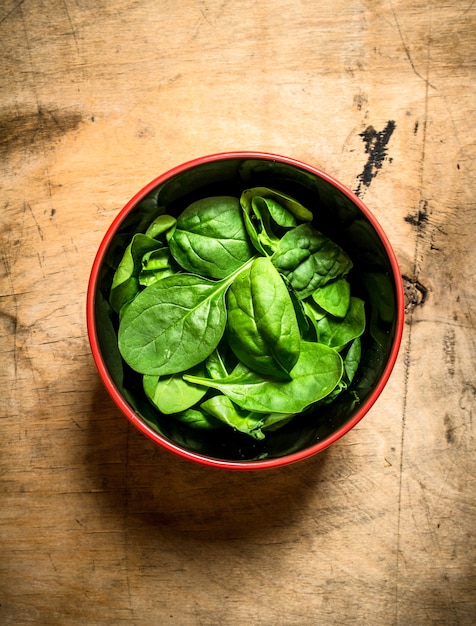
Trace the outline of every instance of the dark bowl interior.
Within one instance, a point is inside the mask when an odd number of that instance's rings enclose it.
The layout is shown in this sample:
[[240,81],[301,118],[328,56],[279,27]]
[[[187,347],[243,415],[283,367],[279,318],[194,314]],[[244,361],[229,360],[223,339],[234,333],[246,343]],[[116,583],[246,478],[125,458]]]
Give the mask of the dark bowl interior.
[[[93,284],[93,331],[97,339],[98,351],[94,358],[102,360],[109,380],[105,381],[110,391],[121,395],[134,413],[158,435],[158,440],[192,455],[225,462],[269,461],[288,458],[300,458],[324,448],[348,430],[365,414],[381,391],[396,357],[402,327],[402,301],[395,260],[389,245],[378,224],[361,202],[344,188],[316,170],[290,160],[248,154],[240,156],[223,156],[196,161],[189,167],[180,168],[157,180],[157,186],[150,186],[126,207],[114,223]],[[144,395],[140,378],[121,360],[116,343],[117,317],[108,305],[109,292],[114,272],[126,246],[134,233],[144,231],[157,215],[166,211],[176,216],[193,200],[214,195],[239,195],[244,189],[254,186],[268,186],[289,194],[313,211],[315,226],[339,244],[349,255],[355,264],[349,276],[354,293],[366,301],[367,328],[362,340],[362,358],[358,373],[349,392],[340,394],[337,401],[326,407],[298,416],[280,430],[269,432],[264,440],[256,441],[247,436],[225,429],[210,431],[195,430],[160,413],[149,404]],[[353,391],[357,392],[360,401],[355,405]]]

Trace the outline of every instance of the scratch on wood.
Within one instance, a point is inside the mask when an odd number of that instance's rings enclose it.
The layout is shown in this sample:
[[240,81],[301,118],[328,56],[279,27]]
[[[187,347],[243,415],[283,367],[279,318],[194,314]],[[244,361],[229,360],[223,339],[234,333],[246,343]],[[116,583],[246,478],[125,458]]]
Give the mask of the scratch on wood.
[[21,7],[25,0],[20,0],[4,17],[0,19],[0,26],[19,8]]
[[395,23],[400,41],[401,41],[405,54],[415,75],[420,79],[428,86],[436,90],[436,87],[429,82],[428,77],[426,78],[420,74],[420,73],[417,69],[412,57],[410,50],[406,42],[395,10],[391,2],[391,7],[392,13]]
[[470,11],[473,7],[476,1],[476,0],[473,0],[469,5],[463,12],[463,16],[464,15]]
[[11,273],[10,261],[5,251],[2,255],[5,271],[5,275],[9,282],[9,286],[11,290],[11,295],[14,313],[8,313],[2,310],[1,313],[9,323],[12,337],[13,345],[12,349],[13,353],[13,386],[15,383],[17,378],[18,368],[18,321],[18,305],[17,296],[15,293]]
[[31,215],[36,227],[41,240],[44,240],[44,235],[40,225],[37,220],[35,216],[31,206],[29,203],[25,202],[24,205],[24,211],[28,211]]
[[73,37],[75,44],[76,52],[79,56],[79,49],[78,40],[76,35],[76,31],[73,24],[68,8],[67,3],[65,0],[63,0],[63,4],[67,18],[71,28],[71,33]]

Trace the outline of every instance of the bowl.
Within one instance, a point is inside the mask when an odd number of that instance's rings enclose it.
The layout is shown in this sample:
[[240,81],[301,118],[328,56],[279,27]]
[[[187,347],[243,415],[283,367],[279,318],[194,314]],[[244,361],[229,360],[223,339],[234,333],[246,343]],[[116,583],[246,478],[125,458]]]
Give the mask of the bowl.
[[[105,234],[93,262],[87,293],[87,328],[92,354],[101,379],[112,399],[123,414],[141,433],[163,448],[179,456],[204,465],[227,469],[242,470],[268,469],[300,461],[327,448],[347,433],[363,418],[379,397],[391,374],[400,346],[404,322],[404,302],[402,281],[396,257],[386,235],[372,213],[357,196],[334,178],[317,168],[289,157],[257,152],[229,152],[201,157],[178,166],[159,176],[135,195],[118,214]],[[117,343],[118,317],[109,304],[109,293],[115,271],[126,247],[135,233],[144,231],[164,208],[175,217],[193,201],[210,196],[237,195],[251,187],[268,187],[289,195],[313,210],[315,226],[345,250],[354,263],[349,278],[354,291],[365,301],[367,325],[361,338],[362,354],[359,368],[348,390],[331,403],[295,418],[281,428],[268,433],[264,440],[257,440],[231,429],[200,430],[179,422],[157,410],[145,397],[141,380],[122,360]]]

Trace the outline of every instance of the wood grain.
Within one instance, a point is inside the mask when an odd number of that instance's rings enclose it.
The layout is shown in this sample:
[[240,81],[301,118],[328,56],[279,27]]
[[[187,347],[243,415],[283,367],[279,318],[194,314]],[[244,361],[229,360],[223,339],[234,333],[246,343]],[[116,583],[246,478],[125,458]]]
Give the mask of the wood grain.
[[[0,620],[1,624],[238,626],[389,625],[471,625],[476,617],[474,524],[475,300],[475,73],[476,8],[471,1],[444,3],[401,0],[268,1],[193,0],[4,0],[0,8],[0,158],[2,178],[0,305],[1,395]],[[101,385],[90,354],[85,325],[85,297],[92,260],[107,227],[124,203],[149,180],[187,159],[227,149],[256,149],[288,155],[318,165],[358,192],[382,224],[397,252],[406,286],[407,311],[404,341],[396,369],[380,399],[360,425],[326,452],[297,465],[262,473],[228,473],[191,464],[153,446],[121,417]]]

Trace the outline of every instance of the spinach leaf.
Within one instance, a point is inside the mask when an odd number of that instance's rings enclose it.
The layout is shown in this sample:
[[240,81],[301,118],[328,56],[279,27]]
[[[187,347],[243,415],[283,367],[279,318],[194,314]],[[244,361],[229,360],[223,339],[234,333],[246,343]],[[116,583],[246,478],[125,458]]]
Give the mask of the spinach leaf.
[[174,413],[173,418],[195,429],[206,430],[214,430],[223,427],[223,423],[212,416],[197,408],[191,408],[175,414]]
[[279,227],[288,229],[297,226],[297,221],[293,214],[291,213],[275,200],[267,197],[255,196],[252,200],[252,205],[257,213],[261,216],[265,225],[273,232],[276,230],[276,226],[272,225],[273,222]]
[[336,244],[306,222],[286,232],[280,240],[276,250],[271,259],[278,270],[286,276],[299,298],[304,299],[309,296],[318,288],[332,280],[346,275],[352,266],[352,262],[344,251]]
[[212,352],[205,361],[205,365],[209,376],[213,378],[222,378],[228,375],[224,359],[217,346]]
[[[297,414],[315,405],[330,404],[343,391],[348,389],[359,367],[361,355],[361,337],[366,325],[364,302],[351,295],[351,287],[346,277],[353,264],[342,248],[311,226],[312,212],[284,193],[265,187],[255,187],[244,191],[239,198],[218,195],[191,203],[176,220],[161,207],[162,214],[149,224],[150,210],[141,222],[144,231],[133,236],[115,272],[109,296],[111,307],[119,316],[117,346],[124,361],[143,377],[144,398],[161,413],[193,428],[212,429],[228,426],[257,440],[264,439],[265,432],[280,429]],[[380,292],[385,281],[371,277],[368,282]],[[147,202],[157,205],[157,196],[150,195]],[[385,322],[386,312],[383,307],[378,322]]]
[[153,405],[157,407],[162,413],[167,414],[177,413],[192,407],[203,398],[207,390],[202,387],[195,385],[184,380],[181,374],[173,374],[161,377],[146,375],[143,376],[143,386],[146,395]]
[[[295,219],[303,222],[310,222],[313,218],[313,213],[295,199],[284,193],[271,188],[263,187],[256,187],[245,190],[239,198],[245,212],[250,213],[250,209],[252,201],[255,197],[260,197],[265,200],[268,206],[271,216],[275,222],[281,226],[291,226],[296,224]],[[294,216],[294,220],[289,217],[289,215]]]
[[102,354],[108,370],[115,384],[119,389],[123,389],[124,371],[124,365],[118,348],[116,331],[113,319],[116,317],[108,301],[100,289],[96,292],[95,309],[96,322],[98,330],[98,338]]
[[307,221],[312,219],[312,214],[299,203],[284,194],[268,188],[260,187],[246,190],[241,194],[240,203],[242,207],[245,226],[252,242],[256,249],[264,256],[272,255],[276,248],[280,238],[286,230],[297,225],[296,217],[300,216],[301,220]]
[[[344,372],[342,377],[338,384],[331,394],[330,394],[317,405],[328,405],[335,401],[337,397],[344,391],[348,389],[354,377],[359,365],[361,356],[361,344],[360,337],[358,337],[351,342],[344,359]],[[355,391],[353,391],[350,397],[353,398],[352,403],[352,407],[359,399]]]
[[199,200],[188,206],[178,218],[174,232],[169,241],[170,250],[176,261],[187,270],[209,278],[222,279],[235,271],[253,255],[254,251],[245,228],[240,204],[237,198],[226,196],[219,196]]
[[307,330],[305,334],[301,334],[303,338],[309,341],[317,341],[317,335],[318,331],[317,326],[317,320],[326,315],[324,311],[322,316],[316,309],[318,305],[315,305],[315,303],[311,303],[308,298],[308,300],[301,301],[307,324]]
[[300,333],[300,334],[303,339],[308,339],[311,335],[313,340],[315,340],[315,336],[312,336],[312,331],[311,325],[309,321],[307,313],[305,309],[305,302],[299,299],[296,295],[294,291],[290,286],[286,278],[282,276],[281,277],[288,290],[289,295],[293,304]]
[[310,299],[302,301],[303,306],[307,316],[316,322],[320,320],[327,315],[327,312],[323,309],[316,303]]
[[142,257],[141,270],[139,276],[139,284],[142,286],[149,286],[155,282],[173,274],[179,271],[180,269],[171,256],[168,246],[162,247],[147,253]]
[[262,429],[266,431],[273,431],[277,430],[287,424],[296,414],[290,413],[270,413],[263,417],[263,425]]
[[246,229],[253,245],[264,257],[273,254],[279,240],[272,230],[265,200],[259,197],[253,199],[249,208],[245,209],[243,216]]
[[141,262],[143,255],[148,252],[162,247],[162,244],[155,239],[141,233],[137,233],[133,237],[131,242],[127,247],[113,277],[109,299],[112,309],[118,314],[123,305],[129,302],[136,296],[140,289],[139,278],[140,272],[142,267]]
[[225,395],[217,395],[207,400],[200,405],[201,409],[213,417],[219,420],[238,431],[249,435],[258,440],[262,440],[265,436],[261,429],[263,422],[263,416],[253,412],[243,410],[238,407]]
[[[131,368],[142,374],[157,375],[171,374],[183,371],[201,362],[215,349],[223,335],[226,322],[225,293],[235,275],[221,281],[213,281],[191,274],[177,274],[163,279],[146,288],[138,294],[126,309],[119,323],[118,342],[121,355]],[[246,263],[236,274],[246,269]]]
[[366,272],[362,273],[363,281],[369,295],[373,302],[377,318],[387,324],[391,323],[394,318],[395,297],[393,287],[388,275],[376,271],[374,272]]
[[265,257],[259,257],[253,261],[251,265],[234,280],[227,294],[227,308],[228,312],[227,335],[230,347],[241,361],[250,368],[262,374],[289,379],[289,373],[298,359],[301,339],[294,307],[286,287],[279,274],[269,259]]
[[295,227],[297,223],[293,215],[272,199],[259,196],[249,196],[249,191],[243,193],[240,199],[244,212],[243,214],[245,226],[248,233],[253,244],[258,251],[265,256],[271,255],[275,250],[280,237],[276,234],[276,225],[282,232],[286,228]]
[[363,300],[356,297],[351,297],[350,304],[347,314],[344,318],[338,318],[328,315],[317,322],[318,341],[339,351],[343,349],[349,342],[356,338],[361,336],[365,329],[366,320]]
[[267,413],[273,412],[280,413],[297,413],[302,411],[311,404],[323,398],[333,390],[341,378],[343,370],[343,364],[340,355],[333,349],[321,344],[302,341],[299,359],[291,372],[291,380],[281,381],[260,375],[240,363],[230,375],[220,380],[184,375],[185,380],[219,390],[242,408],[246,410]]
[[162,241],[164,237],[167,239],[171,236],[175,227],[177,221],[175,217],[167,214],[162,214],[157,217],[149,226],[146,231],[146,235],[152,238],[156,238],[160,237]]
[[351,343],[346,355],[344,359],[344,371],[346,376],[349,383],[351,383],[357,371],[360,362],[361,356],[361,341],[360,337],[356,337]]
[[341,278],[328,283],[316,289],[312,294],[312,298],[321,308],[337,317],[342,318],[346,316],[350,303],[351,291],[349,282],[345,278]]

